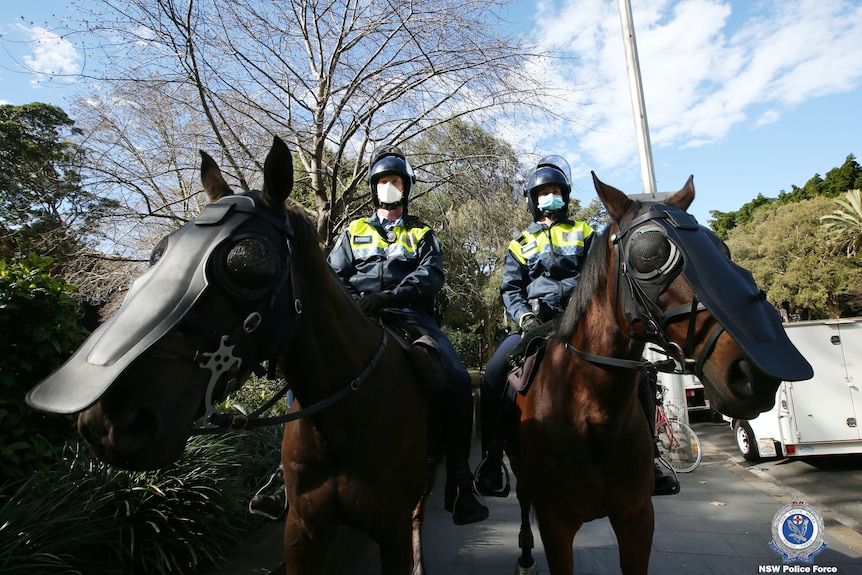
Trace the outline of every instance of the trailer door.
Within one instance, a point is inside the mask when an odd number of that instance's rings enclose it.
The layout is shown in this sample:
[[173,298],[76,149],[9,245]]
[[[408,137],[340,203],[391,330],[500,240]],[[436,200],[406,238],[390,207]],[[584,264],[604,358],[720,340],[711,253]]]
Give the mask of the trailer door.
[[798,433],[796,440],[801,443],[830,441],[859,440],[858,414],[862,413],[862,393],[852,378],[858,362],[855,356],[862,350],[862,327],[858,322],[836,322],[785,324],[786,332],[793,343],[811,364],[814,370],[814,376],[811,380],[789,383],[791,407]]

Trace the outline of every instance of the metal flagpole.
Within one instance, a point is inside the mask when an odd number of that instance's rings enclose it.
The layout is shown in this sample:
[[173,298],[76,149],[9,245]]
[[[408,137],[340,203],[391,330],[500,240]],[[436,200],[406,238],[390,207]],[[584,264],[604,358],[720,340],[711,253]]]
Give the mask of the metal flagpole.
[[632,105],[634,114],[642,183],[645,194],[654,199],[656,194],[656,184],[647,118],[640,71],[632,13],[630,0],[619,0],[619,5]]
[[[633,111],[634,115],[642,182],[644,195],[628,195],[633,199],[652,201],[662,201],[667,199],[672,193],[656,193],[656,183],[642,83],[630,0],[619,0],[620,13]],[[671,374],[661,373],[660,382],[670,394],[669,400],[674,404],[681,407],[681,413],[675,414],[683,421],[688,423],[688,416],[684,376],[676,373]]]

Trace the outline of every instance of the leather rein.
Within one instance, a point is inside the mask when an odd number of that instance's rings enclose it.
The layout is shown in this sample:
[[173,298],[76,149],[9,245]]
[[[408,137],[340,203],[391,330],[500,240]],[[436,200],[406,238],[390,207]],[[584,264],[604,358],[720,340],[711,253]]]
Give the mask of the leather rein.
[[[210,375],[204,400],[205,408],[202,425],[191,429],[191,435],[215,434],[227,432],[236,432],[265,426],[281,424],[313,415],[341,400],[353,391],[357,391],[378,365],[388,345],[389,335],[381,323],[382,339],[375,353],[357,376],[337,391],[316,403],[292,413],[268,417],[261,416],[289,392],[291,385],[285,380],[281,388],[261,406],[249,414],[237,413],[223,413],[216,406],[216,396],[225,397],[243,385],[239,379],[240,367],[247,363],[247,370],[260,376],[265,375],[271,379],[275,378],[275,357],[269,359],[269,370],[265,369],[258,358],[247,356],[241,343],[244,335],[255,339],[257,329],[261,324],[264,313],[271,310],[270,304],[288,283],[294,301],[293,310],[297,316],[302,313],[303,307],[295,280],[296,276],[291,255],[292,228],[275,223],[276,227],[280,229],[287,246],[288,274],[278,285],[277,289],[262,299],[258,309],[249,314],[239,327],[230,334],[219,336],[206,320],[190,309],[183,321],[213,343],[218,342],[216,351],[206,352],[191,348],[179,332],[172,332],[153,345],[149,353],[159,357],[180,357],[194,362],[201,368],[209,371]],[[228,379],[219,395],[215,392],[226,375]],[[271,218],[264,218],[272,224]]]

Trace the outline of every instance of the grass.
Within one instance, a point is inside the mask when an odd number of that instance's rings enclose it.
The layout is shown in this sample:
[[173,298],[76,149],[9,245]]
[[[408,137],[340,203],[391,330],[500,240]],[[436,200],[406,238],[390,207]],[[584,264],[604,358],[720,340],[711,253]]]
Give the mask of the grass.
[[261,520],[248,515],[246,505],[262,478],[268,476],[278,463],[280,428],[267,428],[225,436],[193,436],[183,457],[176,464],[155,472],[131,472],[119,470],[91,458],[87,450],[77,445],[67,446],[52,465],[37,470],[23,480],[5,482],[0,488],[0,572],[10,575],[20,573],[101,575],[111,573],[181,574],[198,572],[199,568],[219,563],[240,544],[245,533],[261,525]]

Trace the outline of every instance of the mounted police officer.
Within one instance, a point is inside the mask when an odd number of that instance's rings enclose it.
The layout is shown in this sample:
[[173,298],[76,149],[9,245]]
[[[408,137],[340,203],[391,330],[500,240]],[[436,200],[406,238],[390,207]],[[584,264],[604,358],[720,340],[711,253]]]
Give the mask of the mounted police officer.
[[560,156],[542,157],[528,177],[523,190],[533,222],[510,242],[503,268],[503,280],[500,290],[507,315],[520,328],[503,340],[487,364],[481,388],[481,416],[483,461],[477,472],[477,488],[483,495],[504,496],[509,493],[503,484],[503,443],[498,428],[505,400],[503,396],[509,369],[508,356],[524,334],[553,319],[562,312],[579,278],[594,232],[587,223],[569,219],[567,214],[571,190],[569,164]]
[[[571,220],[567,215],[571,191],[570,168],[565,159],[559,156],[542,157],[528,176],[524,191],[533,222],[510,242],[503,269],[503,281],[500,289],[507,316],[518,325],[519,330],[502,341],[487,365],[481,388],[483,461],[477,471],[477,490],[484,495],[506,497],[509,487],[503,483],[503,460],[504,442],[499,436],[500,419],[506,400],[504,396],[509,365],[508,357],[524,335],[551,321],[562,313],[579,279],[589,249],[595,234],[593,228],[584,222]],[[665,484],[667,479],[657,469],[657,483]],[[656,412],[653,403],[652,418]]]
[[468,462],[473,420],[472,384],[469,374],[448,338],[439,327],[434,310],[436,297],[444,282],[443,255],[437,237],[429,227],[408,213],[409,201],[415,179],[413,170],[403,153],[396,146],[386,146],[375,151],[369,163],[368,184],[375,213],[370,217],[353,220],[340,237],[328,257],[329,264],[354,298],[362,311],[369,315],[378,316],[385,311],[386,319],[415,326],[434,340],[454,390],[441,407],[445,414],[444,432],[447,454],[446,509],[453,512],[453,520],[457,525],[483,521],[488,515],[488,509],[475,498],[472,486],[472,475]]

